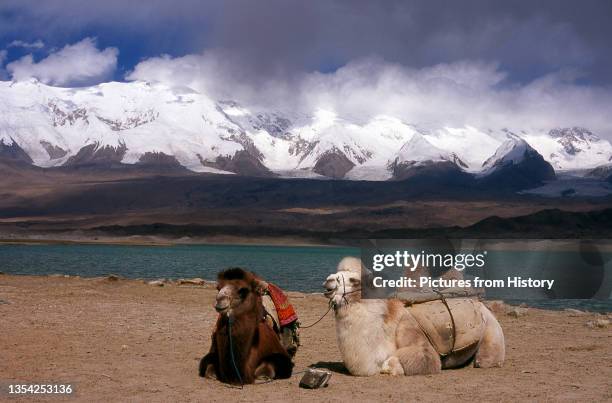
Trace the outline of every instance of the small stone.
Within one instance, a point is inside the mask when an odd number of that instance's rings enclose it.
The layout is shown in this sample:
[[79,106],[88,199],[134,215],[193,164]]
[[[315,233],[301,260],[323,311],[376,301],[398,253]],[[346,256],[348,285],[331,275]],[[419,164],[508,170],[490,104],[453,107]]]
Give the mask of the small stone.
[[577,309],[570,308],[566,308],[565,311],[566,312],[569,314],[567,315],[571,317],[584,316],[588,313]]
[[178,285],[193,285],[202,286],[206,284],[205,280],[204,280],[200,278],[195,278],[191,279],[180,279],[177,281]]
[[124,344],[124,345],[121,346],[122,351],[123,350],[127,350],[128,348],[128,346]]
[[513,307],[506,312],[507,315],[512,317],[517,318],[524,316],[527,314],[527,308]]
[[163,287],[165,283],[165,280],[152,280],[154,281],[150,281],[146,284],[153,286]]
[[107,280],[112,282],[117,281],[120,279],[119,276],[113,274],[109,274],[106,278]]
[[596,319],[598,320],[586,321],[585,325],[590,328],[605,328],[609,326],[610,324],[610,320],[604,319]]
[[505,312],[507,307],[506,306],[504,302],[499,300],[492,300],[490,301],[484,301],[485,306],[491,311],[495,313],[501,313]]

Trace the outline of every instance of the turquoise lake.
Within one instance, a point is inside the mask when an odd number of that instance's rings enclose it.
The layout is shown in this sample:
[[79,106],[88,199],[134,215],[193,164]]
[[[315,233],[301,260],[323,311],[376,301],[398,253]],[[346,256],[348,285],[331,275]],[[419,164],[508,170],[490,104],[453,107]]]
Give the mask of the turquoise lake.
[[335,271],[337,265],[341,258],[348,255],[359,255],[360,250],[355,248],[332,247],[254,246],[232,245],[196,245],[150,246],[90,245],[74,245],[0,245],[0,271],[10,274],[28,274],[32,275],[63,274],[91,277],[113,274],[125,277],[150,279],[159,278],[194,278],[215,279],[218,272],[229,267],[243,267],[288,290],[311,292],[322,290],[321,286],[327,275]]
[[[43,275],[56,274],[78,275],[85,277],[105,276],[111,274],[129,278],[155,279],[164,278],[170,279],[199,277],[209,280],[215,279],[218,272],[229,267],[242,267],[255,272],[262,277],[286,290],[308,292],[320,292],[325,278],[336,270],[337,263],[346,255],[359,256],[361,252],[359,248],[343,247],[211,245],[142,246],[65,244],[17,245],[0,245],[0,271],[9,274]],[[556,299],[540,300],[536,297],[506,295],[492,295],[490,297],[552,309],[560,309],[570,307],[595,311],[612,311],[612,300]],[[501,251],[496,258],[501,261],[511,262],[516,256]],[[562,252],[554,260],[569,261]],[[529,260],[541,261],[538,254],[531,254]],[[606,274],[604,281],[610,289],[610,276]]]

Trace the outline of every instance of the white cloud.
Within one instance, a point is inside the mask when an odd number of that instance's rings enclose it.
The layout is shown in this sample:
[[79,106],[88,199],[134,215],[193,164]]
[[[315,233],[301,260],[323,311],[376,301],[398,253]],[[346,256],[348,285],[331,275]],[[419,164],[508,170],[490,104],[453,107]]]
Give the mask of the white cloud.
[[111,47],[101,50],[97,48],[95,38],[85,38],[79,42],[66,46],[43,59],[36,62],[31,54],[25,56],[18,60],[8,64],[6,68],[14,80],[22,80],[34,77],[44,83],[61,86],[68,85],[87,85],[97,83],[109,79],[115,70],[117,63],[118,49]]
[[312,115],[317,109],[333,110],[339,117],[364,122],[374,116],[383,114],[395,116],[407,122],[427,126],[459,126],[470,125],[485,129],[522,129],[545,130],[560,126],[585,126],[612,140],[612,92],[611,88],[577,84],[575,75],[562,72],[546,75],[528,83],[512,83],[507,80],[507,74],[495,63],[463,61],[415,69],[373,58],[354,61],[331,73],[314,72],[286,78],[281,77],[257,81],[250,75],[248,69],[219,53],[208,52],[202,55],[192,55],[176,58],[166,56],[143,61],[127,76],[128,80],[160,81],[172,85],[185,85],[207,93],[218,99],[234,99],[251,108],[276,109]]
[[33,42],[27,42],[20,40],[15,40],[10,43],[9,43],[8,47],[17,47],[31,49],[42,49],[45,45],[43,41],[41,40],[37,40]]
[[169,55],[163,55],[145,60],[135,66],[134,70],[126,75],[126,80],[140,80],[144,81],[170,83],[174,85],[184,85],[194,87],[199,87],[205,80],[208,59],[206,57],[197,55],[189,55],[172,59]]
[[[236,97],[243,99],[252,97],[256,91],[244,74],[239,62],[235,60],[228,54],[221,51],[210,50],[198,55],[188,55],[181,57],[173,58],[167,55],[147,59],[137,64],[131,72],[126,75],[126,80],[136,80],[165,83],[176,86],[185,86],[208,93],[221,99]],[[280,85],[281,81],[277,81],[276,86]]]

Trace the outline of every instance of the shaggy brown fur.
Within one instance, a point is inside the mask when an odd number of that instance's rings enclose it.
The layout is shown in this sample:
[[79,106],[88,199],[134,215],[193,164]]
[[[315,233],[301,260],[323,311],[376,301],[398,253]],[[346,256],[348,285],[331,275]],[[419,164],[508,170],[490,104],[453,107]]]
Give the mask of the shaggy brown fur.
[[291,376],[293,365],[289,356],[280,343],[277,335],[265,322],[260,290],[260,280],[251,273],[239,268],[232,268],[218,274],[218,293],[215,307],[220,314],[213,333],[210,351],[200,362],[200,376],[218,379],[223,382],[238,384],[240,381],[231,358],[229,335],[231,318],[231,333],[234,361],[243,383],[248,384],[260,378],[287,378]]

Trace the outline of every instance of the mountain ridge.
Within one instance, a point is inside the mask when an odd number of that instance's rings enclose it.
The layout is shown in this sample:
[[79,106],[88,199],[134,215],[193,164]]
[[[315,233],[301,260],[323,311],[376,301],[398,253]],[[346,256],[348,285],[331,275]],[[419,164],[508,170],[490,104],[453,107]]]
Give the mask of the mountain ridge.
[[52,87],[31,80],[19,82],[0,82],[0,158],[16,158],[40,167],[155,163],[175,167],[179,165],[191,171],[256,176],[304,177],[361,180],[396,180],[406,176],[407,167],[442,165],[463,172],[483,175],[487,173],[483,163],[492,156],[510,133],[523,141],[556,170],[580,168],[590,170],[612,160],[612,145],[587,129],[578,127],[528,131],[519,136],[508,130],[479,129],[469,126],[459,128],[443,127],[425,130],[391,116],[378,116],[361,123],[346,120],[325,109],[316,110],[311,116],[250,109],[233,100],[215,101],[206,95],[188,88],[177,88],[146,82],[114,82],[79,88]]

